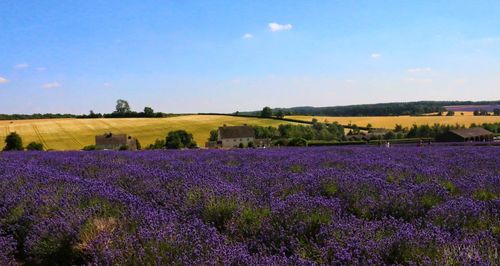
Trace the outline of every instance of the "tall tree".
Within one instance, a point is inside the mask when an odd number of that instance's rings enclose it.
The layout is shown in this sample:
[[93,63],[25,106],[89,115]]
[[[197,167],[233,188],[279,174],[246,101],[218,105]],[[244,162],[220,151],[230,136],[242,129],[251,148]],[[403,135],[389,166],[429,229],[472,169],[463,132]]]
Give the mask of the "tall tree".
[[131,111],[129,104],[126,100],[120,99],[118,99],[116,105],[116,111],[117,113],[122,114],[130,113]]
[[6,151],[18,151],[23,150],[23,146],[22,139],[19,134],[15,133],[17,132],[11,132],[5,139],[5,141],[6,145],[3,150]]
[[266,106],[267,107],[264,107],[261,113],[261,117],[272,117],[272,110],[271,108]]
[[217,141],[218,139],[218,130],[215,129],[210,131],[210,136],[208,140],[209,141]]
[[145,107],[144,110],[144,115],[147,117],[154,117],[155,115],[154,110],[150,107]]

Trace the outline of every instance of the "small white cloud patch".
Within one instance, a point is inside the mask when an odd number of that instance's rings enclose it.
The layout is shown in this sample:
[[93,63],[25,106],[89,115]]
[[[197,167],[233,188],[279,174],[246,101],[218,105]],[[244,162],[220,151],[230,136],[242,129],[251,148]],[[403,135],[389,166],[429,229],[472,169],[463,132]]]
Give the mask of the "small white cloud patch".
[[4,84],[9,82],[8,81],[6,78],[0,76],[0,84]]
[[427,67],[423,68],[415,68],[407,69],[407,72],[412,73],[418,73],[431,72],[432,70],[431,68]]
[[254,36],[253,35],[249,33],[245,33],[242,37],[242,39],[252,39]]
[[25,63],[21,63],[16,65],[15,64],[14,69],[20,70],[21,69],[25,69],[29,67],[29,64]]
[[270,23],[268,25],[270,31],[274,32],[290,30],[294,27],[290,24],[281,24],[274,22]]
[[49,89],[61,87],[61,84],[58,82],[52,82],[48,83],[44,84],[43,83],[42,88]]
[[381,58],[381,54],[377,53],[372,53],[371,56],[372,59],[380,59]]

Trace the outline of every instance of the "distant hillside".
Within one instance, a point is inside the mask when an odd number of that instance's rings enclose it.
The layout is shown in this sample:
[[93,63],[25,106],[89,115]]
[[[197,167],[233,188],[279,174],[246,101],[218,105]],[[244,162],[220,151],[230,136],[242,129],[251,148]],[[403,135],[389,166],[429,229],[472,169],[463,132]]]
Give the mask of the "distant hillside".
[[[354,105],[326,107],[313,107],[309,106],[286,108],[274,108],[273,113],[281,110],[288,115],[304,115],[327,116],[385,116],[408,115],[418,115],[435,112],[446,111],[445,107],[456,106],[462,106],[466,105],[471,106],[476,106],[481,109],[479,106],[486,105],[500,105],[500,101],[427,101],[419,101],[417,102],[407,102],[385,103]],[[258,114],[260,111],[254,111],[252,112],[240,112],[240,114]]]

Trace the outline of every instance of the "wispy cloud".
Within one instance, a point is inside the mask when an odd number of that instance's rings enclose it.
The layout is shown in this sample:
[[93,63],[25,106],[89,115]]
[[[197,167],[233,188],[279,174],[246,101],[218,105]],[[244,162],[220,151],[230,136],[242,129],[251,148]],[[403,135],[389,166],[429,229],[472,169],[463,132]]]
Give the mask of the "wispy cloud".
[[408,78],[404,80],[404,81],[412,83],[420,83],[418,84],[427,83],[432,83],[433,81],[432,79],[424,78],[416,78],[410,77],[412,78]]
[[49,89],[61,87],[61,84],[58,82],[51,82],[49,83],[44,84],[43,83],[42,88],[47,89]]
[[15,64],[14,69],[20,70],[21,69],[25,69],[29,67],[29,64],[25,63],[21,63],[16,65]]
[[252,39],[254,36],[253,35],[249,33],[245,33],[242,37],[242,39]]
[[379,53],[372,53],[371,56],[372,59],[380,59],[381,58],[381,54]]
[[36,70],[40,72],[42,72],[46,70],[46,68],[44,67],[37,67]]
[[419,73],[432,72],[432,69],[428,67],[424,67],[426,68],[415,68],[407,69],[407,72],[412,73]]
[[4,84],[10,82],[5,78],[0,76],[0,84]]
[[274,22],[270,23],[268,25],[270,31],[274,32],[290,30],[294,27],[290,24],[281,24]]

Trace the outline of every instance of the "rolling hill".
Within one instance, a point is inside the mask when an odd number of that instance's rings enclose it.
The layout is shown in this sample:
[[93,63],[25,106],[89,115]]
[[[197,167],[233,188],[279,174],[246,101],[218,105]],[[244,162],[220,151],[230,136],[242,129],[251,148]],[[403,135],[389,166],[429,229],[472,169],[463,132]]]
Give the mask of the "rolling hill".
[[[203,146],[209,135],[209,131],[223,125],[240,125],[245,124],[267,126],[277,126],[288,122],[276,120],[244,117],[209,115],[188,115],[168,118],[148,118],[84,119],[50,119],[30,120],[0,121],[0,140],[5,139],[5,136],[11,132],[16,132],[22,136],[24,145],[32,141],[43,143],[46,149],[63,150],[75,150],[82,149],[84,146],[94,144],[94,137],[107,132],[120,133],[124,133],[138,138],[143,147],[153,143],[156,139],[165,137],[170,130],[184,129],[193,134],[195,139],[199,146]],[[3,142],[0,146],[3,147]]]

